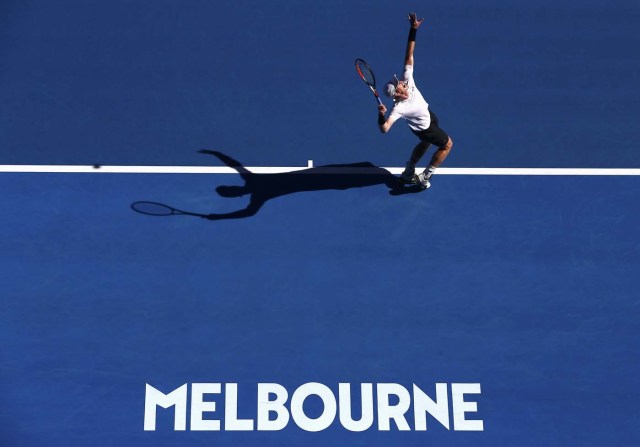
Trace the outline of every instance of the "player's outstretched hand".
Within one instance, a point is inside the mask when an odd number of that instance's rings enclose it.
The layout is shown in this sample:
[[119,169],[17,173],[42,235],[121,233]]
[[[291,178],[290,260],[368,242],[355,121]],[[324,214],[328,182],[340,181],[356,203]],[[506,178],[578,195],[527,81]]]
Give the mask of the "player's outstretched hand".
[[387,111],[386,105],[382,104],[378,106],[379,113],[382,115],[384,115]]
[[424,20],[424,18],[420,19],[417,19],[417,14],[415,12],[408,14],[410,24],[412,28],[416,29],[421,25]]

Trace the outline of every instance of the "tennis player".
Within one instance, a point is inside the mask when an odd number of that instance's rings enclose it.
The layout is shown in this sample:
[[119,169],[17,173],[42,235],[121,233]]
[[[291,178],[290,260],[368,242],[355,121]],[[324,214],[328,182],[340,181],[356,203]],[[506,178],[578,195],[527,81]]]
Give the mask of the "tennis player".
[[[401,180],[407,183],[416,184],[425,189],[430,188],[430,179],[436,169],[447,157],[452,147],[452,139],[439,127],[438,118],[430,109],[428,104],[416,86],[413,75],[414,67],[414,60],[413,56],[417,31],[424,19],[417,19],[416,13],[409,14],[410,29],[405,58],[405,62],[403,79],[399,80],[394,74],[394,79],[386,83],[383,89],[384,93],[393,99],[394,105],[387,119],[386,116],[387,108],[383,105],[379,106],[378,124],[381,131],[386,134],[399,117],[406,119],[411,130],[420,140],[414,149],[404,171],[401,175]],[[416,165],[426,152],[432,143],[438,148],[433,155],[429,165],[419,176],[415,174]]]

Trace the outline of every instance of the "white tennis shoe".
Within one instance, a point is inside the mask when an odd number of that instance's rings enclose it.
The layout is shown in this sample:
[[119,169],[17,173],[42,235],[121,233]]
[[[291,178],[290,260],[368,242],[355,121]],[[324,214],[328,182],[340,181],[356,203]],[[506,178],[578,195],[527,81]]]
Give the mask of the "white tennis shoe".
[[431,185],[429,179],[425,173],[423,172],[414,177],[418,178],[416,183],[419,184],[422,189],[426,189],[430,188]]

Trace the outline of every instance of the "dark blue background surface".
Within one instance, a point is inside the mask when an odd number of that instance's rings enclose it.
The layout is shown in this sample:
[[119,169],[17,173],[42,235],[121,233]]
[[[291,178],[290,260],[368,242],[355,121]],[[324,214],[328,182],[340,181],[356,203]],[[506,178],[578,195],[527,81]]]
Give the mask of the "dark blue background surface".
[[[428,193],[393,197],[382,186],[336,191],[303,192],[272,199],[254,218],[213,222],[187,216],[153,217],[136,214],[127,207],[133,200],[157,200],[197,212],[236,210],[243,199],[221,199],[212,190],[215,185],[231,183],[231,176],[157,175],[3,174],[0,185],[10,198],[1,216],[9,235],[0,246],[3,282],[0,434],[12,445],[80,445],[296,445],[457,445],[584,446],[635,445],[640,439],[635,413],[640,363],[637,325],[640,253],[637,238],[638,178],[441,176]],[[429,432],[350,433],[339,426],[311,435],[290,424],[286,431],[269,433],[173,433],[171,412],[159,411],[158,432],[142,432],[145,382],[166,392],[190,382],[240,382],[240,416],[254,415],[256,383],[273,381],[294,389],[304,382],[319,381],[336,389],[338,382],[397,382],[409,387],[414,382],[432,395],[435,382],[481,382],[477,417],[485,421],[484,433],[447,432],[432,420]]]
[[636,0],[587,0],[516,2],[435,1],[421,6],[412,2],[354,1],[173,1],[5,0],[0,7],[0,101],[0,162],[6,164],[72,164],[187,165],[208,163],[193,153],[203,147],[231,152],[249,166],[305,165],[309,158],[320,164],[365,160],[386,166],[402,166],[415,139],[402,123],[388,136],[379,135],[375,122],[375,102],[354,72],[353,59],[365,58],[374,68],[381,83],[402,69],[407,30],[406,12],[416,9],[426,20],[419,33],[416,56],[416,81],[456,144],[447,165],[469,167],[640,167],[637,148],[640,63],[635,51],[640,45],[640,6]]
[[[256,216],[243,220],[211,222],[189,217],[153,218],[129,210],[134,200],[155,200],[191,211],[223,213],[245,206],[247,198],[223,199],[213,189],[220,184],[240,184],[236,175],[1,174],[0,257],[0,444],[9,446],[208,445],[363,445],[592,446],[640,444],[636,406],[639,396],[638,304],[640,249],[638,242],[638,177],[556,177],[436,176],[431,191],[391,197],[384,186],[294,193],[268,201]],[[401,122],[385,137],[375,129],[375,102],[352,68],[356,56],[370,61],[382,81],[401,71],[407,31],[406,13],[415,9],[427,20],[419,32],[416,54],[416,80],[456,143],[445,167],[640,167],[637,143],[640,5],[636,1],[434,2],[421,7],[409,2],[161,1],[4,1],[0,4],[0,164],[208,165],[215,160],[195,153],[202,147],[220,150],[249,166],[266,166],[369,162],[383,166],[402,166],[416,140]],[[337,426],[313,435],[290,426],[279,433],[173,433],[167,413],[155,433],[143,433],[144,383],[167,391],[191,382],[239,382],[241,411],[254,408],[255,383],[274,381],[293,388],[314,380],[336,388],[337,382],[415,382],[432,396],[435,382],[479,382],[478,415],[485,423],[484,433],[447,432],[433,422],[428,433],[349,433]]]

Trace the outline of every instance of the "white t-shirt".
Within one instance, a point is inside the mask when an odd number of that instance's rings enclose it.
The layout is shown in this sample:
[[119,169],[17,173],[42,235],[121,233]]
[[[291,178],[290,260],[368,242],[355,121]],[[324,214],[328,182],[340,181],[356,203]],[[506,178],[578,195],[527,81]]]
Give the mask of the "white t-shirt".
[[416,86],[413,76],[413,65],[406,65],[404,69],[404,79],[407,83],[409,96],[406,100],[396,102],[391,110],[389,118],[394,121],[400,118],[406,119],[410,128],[416,131],[426,130],[430,125],[430,117],[428,104]]

